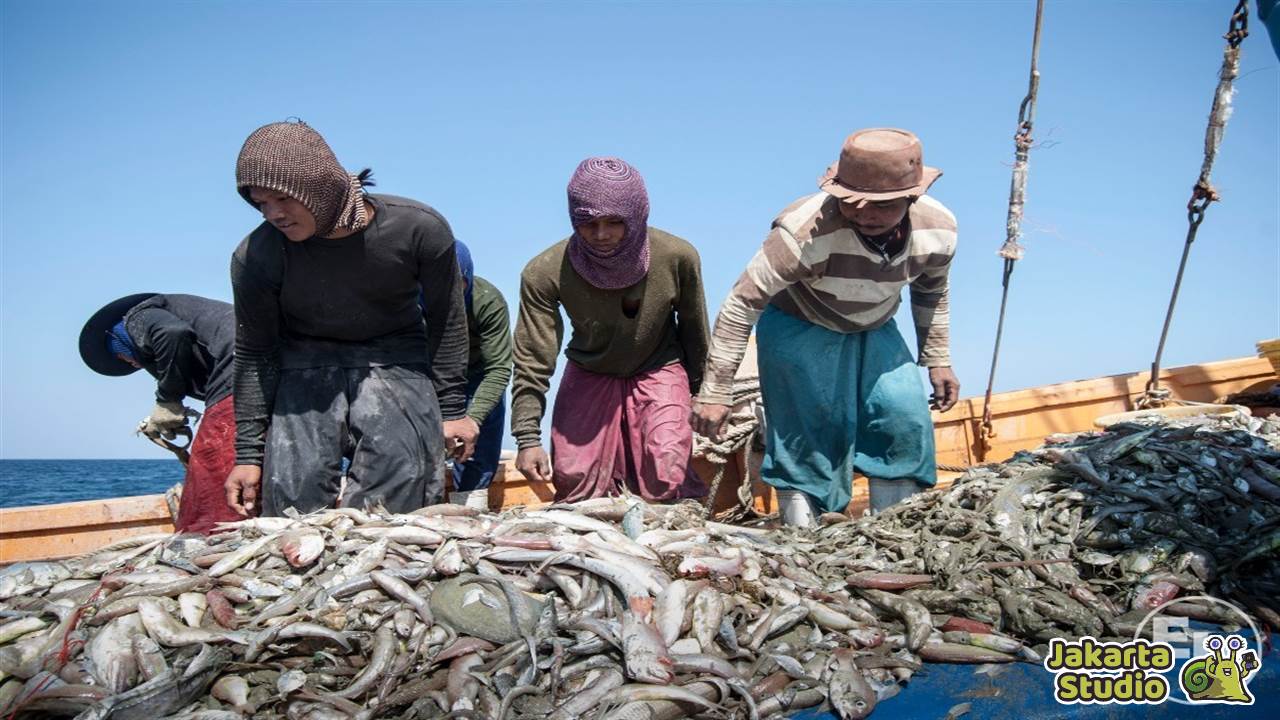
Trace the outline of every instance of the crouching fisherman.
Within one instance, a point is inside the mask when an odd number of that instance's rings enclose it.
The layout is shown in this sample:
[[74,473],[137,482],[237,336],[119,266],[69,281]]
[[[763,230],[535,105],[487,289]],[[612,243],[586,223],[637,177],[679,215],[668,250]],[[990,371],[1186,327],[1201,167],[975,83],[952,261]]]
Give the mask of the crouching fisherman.
[[437,211],[410,199],[365,193],[368,173],[348,174],[319,133],[300,121],[262,126],[245,141],[236,166],[237,190],[266,220],[241,243],[232,256],[231,275],[237,321],[235,367],[237,439],[236,466],[226,480],[227,501],[240,512],[279,515],[291,506],[304,513],[327,507],[381,505],[393,512],[407,512],[442,500],[447,447],[460,460],[470,456],[475,440],[474,424],[466,419],[467,332],[462,282],[450,227]]
[[[928,368],[934,408],[945,411],[957,402],[959,388],[949,357],[948,275],[956,244],[955,216],[925,193],[942,172],[922,165],[922,146],[914,134],[892,128],[854,132],[845,142],[839,159],[818,183],[822,192],[793,201],[773,222],[773,228],[723,304],[715,325],[704,383],[692,420],[699,433],[715,438],[728,415],[733,379],[754,324],[767,429],[762,478],[777,489],[783,521],[792,525],[812,524],[815,510],[842,512],[850,501],[854,470],[870,478],[870,507],[878,512],[937,481],[932,421],[916,363]],[[903,286],[908,286],[917,342],[915,362],[894,322]]]
[[[650,203],[642,177],[634,168],[618,158],[589,158],[579,165],[568,185],[569,214],[574,234],[531,260],[522,272],[520,307],[515,335],[512,427],[519,449],[516,466],[528,479],[554,482],[556,501],[576,501],[620,493],[625,488],[653,502],[705,496],[707,489],[691,467],[693,436],[687,420],[693,391],[698,388],[707,345],[707,323],[699,257],[689,242],[647,225]],[[550,460],[542,447],[540,426],[546,404],[546,395],[564,333],[561,306],[572,324],[565,369],[552,412]]]
[[471,253],[464,243],[457,241],[455,245],[459,266],[463,279],[469,341],[469,360],[467,372],[467,418],[478,434],[474,452],[469,460],[453,463],[451,502],[482,510],[489,510],[488,497],[489,489],[500,463],[506,415],[505,394],[512,374],[512,349],[509,311],[504,296],[492,283],[475,274]]
[[176,525],[178,532],[210,533],[216,523],[240,519],[226,501],[222,483],[234,465],[235,418],[232,385],[235,320],[231,304],[190,295],[145,293],[123,297],[101,308],[85,325],[78,340],[81,357],[90,369],[107,376],[126,376],[142,368],[157,380],[155,406],[139,430],[150,437],[174,439],[175,433],[187,426],[188,412],[182,403],[185,397],[205,402],[205,411],[192,441]]

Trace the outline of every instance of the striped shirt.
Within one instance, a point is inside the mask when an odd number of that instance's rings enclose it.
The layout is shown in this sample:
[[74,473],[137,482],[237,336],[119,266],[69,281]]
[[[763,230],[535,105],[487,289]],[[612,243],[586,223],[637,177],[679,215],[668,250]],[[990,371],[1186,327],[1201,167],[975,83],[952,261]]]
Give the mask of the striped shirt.
[[769,303],[787,313],[836,332],[851,333],[875,329],[892,319],[901,302],[901,289],[909,284],[913,318],[917,333],[919,365],[950,366],[949,343],[948,274],[957,239],[955,217],[941,203],[924,195],[909,207],[909,236],[902,251],[887,261],[858,235],[840,211],[837,199],[823,192],[797,200],[774,220],[772,230],[727,297],[716,320],[700,395],[702,402],[729,403],[734,375],[743,357],[754,324]]

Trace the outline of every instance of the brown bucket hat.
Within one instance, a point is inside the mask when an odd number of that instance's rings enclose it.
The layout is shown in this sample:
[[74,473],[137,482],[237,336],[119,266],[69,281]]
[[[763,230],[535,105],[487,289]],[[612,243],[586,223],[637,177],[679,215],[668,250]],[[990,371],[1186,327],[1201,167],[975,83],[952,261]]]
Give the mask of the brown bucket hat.
[[922,165],[922,144],[914,134],[906,130],[891,128],[874,128],[856,131],[845,140],[840,157],[819,180],[819,189],[845,202],[891,200],[904,197],[919,197],[942,175],[942,170]]

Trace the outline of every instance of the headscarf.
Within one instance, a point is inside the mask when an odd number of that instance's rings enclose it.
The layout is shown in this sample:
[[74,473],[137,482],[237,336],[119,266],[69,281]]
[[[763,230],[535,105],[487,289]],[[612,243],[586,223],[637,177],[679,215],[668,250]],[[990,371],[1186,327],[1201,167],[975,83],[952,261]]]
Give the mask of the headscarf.
[[253,132],[244,143],[237,160],[236,179],[238,191],[245,200],[256,207],[249,195],[250,187],[260,187],[286,194],[302,203],[315,218],[317,236],[326,236],[338,231],[358,231],[364,229],[368,223],[364,206],[363,182],[359,176],[347,173],[321,135],[301,120],[294,122],[279,122],[266,125]]
[[[613,157],[594,157],[584,160],[575,171],[567,187],[570,220],[575,229],[568,245],[569,259],[575,270],[591,285],[604,289],[620,289],[637,283],[648,272],[650,255],[647,227],[649,200],[643,179],[636,169],[621,159]],[[595,250],[581,237],[576,228],[580,225],[610,216],[621,218],[626,227],[626,234],[617,248],[607,254]]]
[[122,355],[132,362],[136,362],[136,347],[126,329],[123,318],[107,332],[107,347],[113,355]]

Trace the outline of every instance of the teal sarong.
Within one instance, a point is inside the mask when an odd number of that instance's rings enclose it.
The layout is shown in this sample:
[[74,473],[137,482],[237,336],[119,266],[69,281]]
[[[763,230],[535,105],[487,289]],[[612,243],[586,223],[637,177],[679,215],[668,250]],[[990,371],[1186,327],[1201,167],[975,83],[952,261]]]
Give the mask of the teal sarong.
[[757,352],[766,423],[766,449],[760,476],[775,488],[804,491],[825,511],[843,511],[851,499],[854,470],[874,480],[911,480],[924,487],[936,483],[935,447],[932,422],[923,385],[916,364],[893,320],[874,330],[847,334],[832,331],[768,306],[757,323]]

